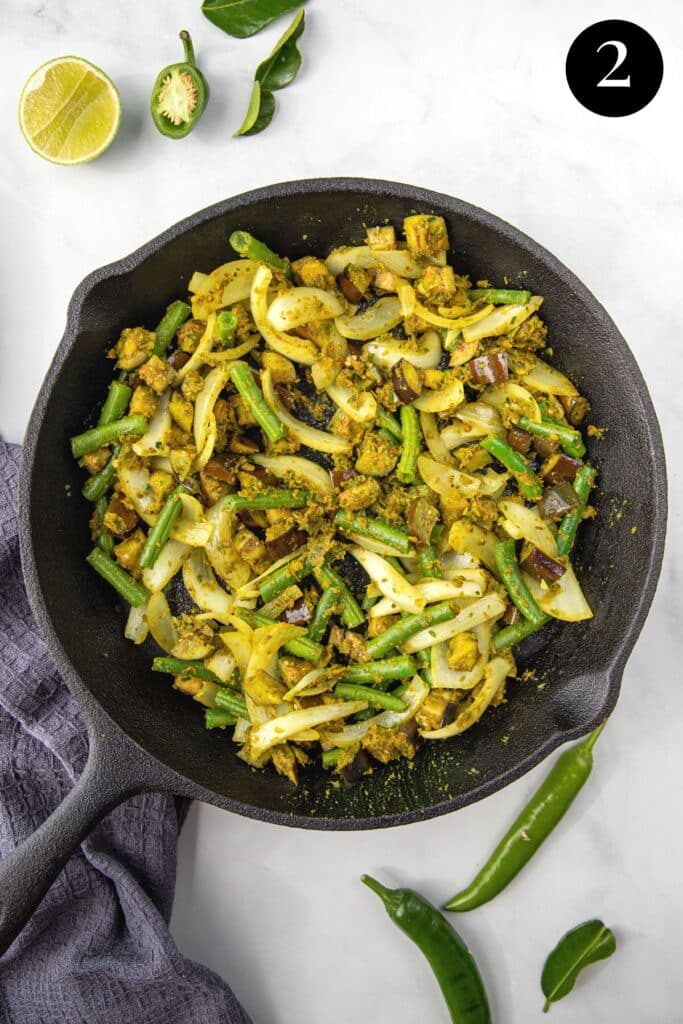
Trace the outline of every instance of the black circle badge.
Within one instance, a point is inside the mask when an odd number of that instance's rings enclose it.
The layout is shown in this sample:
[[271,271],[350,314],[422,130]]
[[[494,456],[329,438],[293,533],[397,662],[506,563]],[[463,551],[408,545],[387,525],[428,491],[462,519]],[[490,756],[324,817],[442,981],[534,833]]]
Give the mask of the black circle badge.
[[584,107],[599,115],[614,117],[630,115],[644,108],[657,94],[663,78],[663,59],[658,44],[647,31],[632,22],[620,20],[605,20],[589,26],[572,43],[566,59],[566,77],[573,95]]

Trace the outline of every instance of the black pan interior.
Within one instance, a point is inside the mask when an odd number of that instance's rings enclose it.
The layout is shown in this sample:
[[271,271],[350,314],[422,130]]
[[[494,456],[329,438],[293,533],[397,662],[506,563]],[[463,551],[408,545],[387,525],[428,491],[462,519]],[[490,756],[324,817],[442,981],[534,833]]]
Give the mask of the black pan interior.
[[[437,814],[479,798],[527,769],[562,739],[581,734],[610,711],[617,697],[621,668],[649,606],[661,556],[664,522],[664,469],[657,425],[643,381],[627,348],[610,319],[575,278],[543,250],[510,227],[459,201],[388,183],[325,181],[278,186],[229,201],[184,222],[123,262],[90,276],[73,299],[66,334],[29,429],[27,458],[31,459],[28,523],[33,600],[44,607],[72,672],[68,677],[77,691],[82,681],[113,722],[162,763],[202,788],[205,798],[249,815],[316,827],[364,827],[408,821]],[[589,458],[599,466],[598,518],[583,528],[577,551],[579,574],[596,616],[591,622],[549,629],[541,645],[536,638],[518,660],[525,681],[510,684],[508,701],[458,740],[429,745],[414,761],[379,770],[355,787],[334,785],[329,775],[311,771],[297,789],[270,772],[255,773],[235,757],[228,737],[204,730],[201,710],[148,670],[154,652],[149,644],[137,649],[122,638],[125,611],[83,562],[89,548],[87,503],[80,497],[82,474],[70,457],[67,439],[94,417],[113,370],[104,353],[125,325],[154,325],[168,302],[182,294],[193,270],[207,271],[232,257],[226,240],[233,229],[247,228],[276,250],[293,257],[363,240],[363,225],[389,220],[398,227],[410,211],[439,212],[447,218],[456,268],[499,284],[506,278],[545,296],[543,314],[549,325],[559,367],[570,375],[593,403],[592,421],[607,431],[603,440],[589,442]]]

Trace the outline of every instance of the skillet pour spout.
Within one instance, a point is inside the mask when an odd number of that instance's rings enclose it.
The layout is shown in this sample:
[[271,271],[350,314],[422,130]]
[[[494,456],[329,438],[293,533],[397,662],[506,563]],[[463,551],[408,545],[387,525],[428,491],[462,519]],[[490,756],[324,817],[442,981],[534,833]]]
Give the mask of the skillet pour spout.
[[[22,563],[31,606],[52,655],[82,711],[91,741],[91,763],[70,798],[0,869],[0,937],[4,948],[21,927],[74,847],[101,816],[134,791],[160,789],[190,796],[257,819],[305,828],[362,829],[399,825],[448,813],[492,793],[530,769],[560,744],[585,734],[608,716],[617,700],[622,670],[651,605],[662,558],[666,520],[666,476],[661,436],[647,388],[629,348],[605,310],[572,273],[535,242],[499,218],[455,198],[403,184],[343,177],[282,183],[229,198],[182,221],[123,260],[94,272],[79,286],[70,304],[66,329],[33,411],[23,453],[20,494]],[[169,302],[183,295],[193,270],[207,271],[231,258],[228,239],[233,230],[249,230],[276,251],[293,258],[363,241],[366,224],[391,222],[399,228],[405,216],[419,211],[444,216],[453,248],[449,260],[475,280],[506,281],[544,296],[543,310],[559,366],[592,401],[592,421],[607,430],[604,441],[591,439],[589,457],[600,473],[595,499],[599,515],[584,526],[576,551],[580,581],[595,613],[592,620],[530,637],[518,656],[519,676],[528,671],[526,682],[510,685],[507,700],[467,734],[423,750],[415,761],[375,772],[355,786],[331,787],[328,773],[312,769],[298,788],[270,772],[255,772],[237,758],[227,738],[204,730],[202,721],[180,696],[151,673],[153,642],[137,647],[123,639],[124,608],[87,566],[89,510],[80,498],[81,474],[69,453],[68,437],[79,432],[101,403],[112,369],[104,354],[124,325],[154,325]],[[621,518],[608,514],[617,501]]]

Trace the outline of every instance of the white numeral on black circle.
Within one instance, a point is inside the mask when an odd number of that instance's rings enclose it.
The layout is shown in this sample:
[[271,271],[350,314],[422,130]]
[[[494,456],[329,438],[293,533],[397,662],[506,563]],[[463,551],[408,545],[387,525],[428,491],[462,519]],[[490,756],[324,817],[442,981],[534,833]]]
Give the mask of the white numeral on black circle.
[[623,78],[611,78],[627,57],[627,48],[625,44],[618,40],[609,40],[604,42],[596,49],[599,53],[604,47],[611,46],[615,48],[617,52],[617,58],[615,63],[608,73],[597,83],[597,87],[616,87],[629,88],[631,84],[630,74]]

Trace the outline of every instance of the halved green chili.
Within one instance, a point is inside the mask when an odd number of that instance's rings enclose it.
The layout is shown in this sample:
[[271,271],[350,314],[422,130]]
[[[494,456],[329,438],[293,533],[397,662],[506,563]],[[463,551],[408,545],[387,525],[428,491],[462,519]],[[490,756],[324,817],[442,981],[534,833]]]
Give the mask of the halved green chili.
[[230,377],[242,398],[249,407],[254,417],[270,442],[275,443],[283,438],[286,433],[286,429],[273,409],[268,405],[260,388],[254,379],[251,369],[246,363],[238,362],[233,365],[230,371]]
[[578,508],[572,510],[565,515],[560,524],[557,535],[557,545],[559,554],[564,556],[569,554],[573,546],[579,525],[584,515],[591,489],[594,485],[597,471],[588,463],[578,469],[573,485],[574,490],[579,500],[580,504]]
[[232,233],[229,240],[232,247],[238,254],[248,259],[268,264],[284,272],[288,278],[292,279],[292,272],[289,263],[275,253],[264,243],[256,239],[249,232],[237,230]]
[[372,707],[377,707],[400,713],[406,709],[405,703],[400,699],[380,690],[375,690],[370,687],[351,683],[342,682],[337,685],[334,691],[335,695],[349,701],[357,701],[364,700]]
[[176,300],[168,306],[164,315],[155,330],[155,342],[153,350],[153,354],[159,357],[163,356],[180,326],[188,320],[192,312],[191,307],[181,300]]
[[495,555],[496,565],[500,576],[512,600],[525,619],[538,626],[542,625],[548,619],[540,608],[531,594],[522,577],[516,555],[515,542],[511,538],[510,540],[498,542],[495,548]]
[[422,436],[417,410],[412,405],[402,405],[400,413],[402,434],[402,452],[396,470],[396,477],[401,483],[410,484],[419,482],[419,477],[417,469],[417,461],[421,450]]
[[330,619],[340,605],[342,593],[341,588],[333,585],[324,590],[317,603],[307,629],[308,636],[315,642],[321,642],[324,636]]
[[363,875],[360,880],[380,897],[390,918],[417,946],[429,962],[443,994],[453,1024],[490,1024],[491,1014],[482,979],[472,955],[466,945],[438,909],[412,889],[388,889],[369,875]]
[[477,288],[468,290],[468,297],[474,301],[483,299],[487,303],[491,303],[496,305],[519,304],[524,304],[528,303],[531,297],[531,292],[526,290],[501,289],[497,288]]
[[185,487],[179,486],[172,491],[167,498],[159,514],[156,522],[150,529],[138,560],[142,568],[152,568],[160,552],[167,540],[175,522],[181,512],[182,506],[180,495],[185,493]]
[[529,501],[539,500],[542,496],[543,490],[541,482],[531,469],[526,459],[497,435],[489,435],[479,442],[482,448],[492,455],[508,469],[516,479],[521,493]]
[[447,621],[456,615],[447,602],[433,605],[419,613],[406,615],[398,621],[394,623],[377,636],[368,641],[367,649],[372,658],[379,658],[415,634],[434,625]]
[[191,131],[201,116],[208,100],[208,87],[205,79],[197,65],[191,38],[187,30],[182,30],[179,34],[184,49],[184,61],[165,66],[155,80],[150,103],[151,116],[158,130],[164,135],[173,139],[183,138]]
[[146,588],[135,580],[116,562],[104,551],[97,547],[92,549],[86,560],[91,567],[107,582],[133,607],[140,607],[150,596]]
[[341,508],[336,514],[333,521],[335,526],[346,532],[374,539],[395,549],[403,554],[408,554],[412,547],[409,536],[402,530],[379,518],[367,516],[363,513],[354,514]]
[[537,423],[523,416],[518,419],[518,426],[532,435],[558,441],[565,453],[575,458],[582,458],[587,451],[580,432],[555,420],[544,418],[541,423]]
[[560,755],[547,777],[495,849],[487,862],[468,887],[457,894],[445,905],[445,909],[455,911],[468,911],[480,906],[490,900],[504,889],[527,863],[566,813],[591,773],[593,762],[593,748],[604,726],[604,722],[584,740]]
[[71,448],[74,458],[79,458],[98,448],[120,440],[123,435],[142,435],[147,428],[147,421],[142,415],[131,415],[95,427],[71,438]]
[[279,490],[265,489],[250,497],[246,497],[236,494],[227,495],[223,500],[224,508],[231,510],[256,510],[290,508],[295,509],[305,507],[311,499],[309,492],[300,489],[294,490],[283,489]]
[[384,686],[389,682],[396,679],[408,678],[415,674],[415,660],[409,655],[403,654],[391,658],[370,662],[359,663],[348,666],[341,677],[345,683],[364,684],[373,684],[377,686]]

